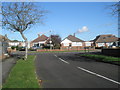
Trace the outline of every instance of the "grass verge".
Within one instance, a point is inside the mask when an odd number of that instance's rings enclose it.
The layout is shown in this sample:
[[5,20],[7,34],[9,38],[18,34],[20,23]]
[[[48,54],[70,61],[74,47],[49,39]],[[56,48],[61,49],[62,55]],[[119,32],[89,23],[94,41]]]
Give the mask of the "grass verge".
[[120,58],[108,56],[101,55],[91,54],[82,54],[79,56],[84,56],[89,58],[102,60],[105,61],[112,61],[115,62],[113,61],[118,62],[120,61]]
[[27,60],[26,61],[19,59],[21,60],[18,60],[16,65],[15,65],[10,73],[8,78],[7,79],[5,84],[3,84],[3,88],[39,88],[40,87],[35,73],[35,63],[34,65],[35,56],[33,55],[29,55]]

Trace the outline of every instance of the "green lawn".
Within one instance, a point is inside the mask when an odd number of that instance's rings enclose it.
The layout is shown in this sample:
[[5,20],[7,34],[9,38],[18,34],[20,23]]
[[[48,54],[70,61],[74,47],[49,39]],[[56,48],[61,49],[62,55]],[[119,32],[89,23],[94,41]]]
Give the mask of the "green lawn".
[[109,56],[100,55],[92,54],[82,54],[79,56],[83,56],[94,59],[99,59],[105,61],[120,61],[120,58]]
[[39,88],[40,86],[38,82],[37,77],[35,71],[35,66],[34,61],[36,56],[30,55],[29,55],[27,60],[26,61],[24,60],[18,60],[16,65],[15,65],[10,73],[8,78],[7,79],[5,84],[3,84],[3,88]]

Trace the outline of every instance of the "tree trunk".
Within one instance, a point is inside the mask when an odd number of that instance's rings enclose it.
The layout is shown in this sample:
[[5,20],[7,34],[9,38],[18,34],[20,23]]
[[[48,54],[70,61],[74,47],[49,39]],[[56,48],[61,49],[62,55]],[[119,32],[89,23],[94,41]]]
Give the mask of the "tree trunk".
[[26,39],[25,44],[25,61],[27,59],[28,51],[28,41]]
[[25,41],[25,61],[27,59],[28,53],[28,41],[26,37],[24,36],[23,32],[20,32],[21,35]]

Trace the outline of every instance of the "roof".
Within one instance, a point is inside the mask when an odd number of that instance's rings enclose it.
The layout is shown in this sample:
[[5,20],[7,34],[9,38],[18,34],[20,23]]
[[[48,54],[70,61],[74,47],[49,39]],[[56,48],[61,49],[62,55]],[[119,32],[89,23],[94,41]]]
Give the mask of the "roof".
[[12,40],[9,42],[24,42],[24,41]]
[[12,41],[10,40],[5,36],[1,35],[0,35],[0,41]]
[[74,36],[70,35],[67,37],[66,38],[73,42],[84,42],[84,41]]
[[37,36],[39,37],[35,39],[31,42],[37,42],[44,41],[48,39],[48,37],[44,35],[40,35],[42,36]]
[[102,35],[96,36],[96,39],[95,37],[94,42],[98,43],[105,42],[114,42],[118,40],[117,36],[116,38],[115,35],[109,34],[107,35]]

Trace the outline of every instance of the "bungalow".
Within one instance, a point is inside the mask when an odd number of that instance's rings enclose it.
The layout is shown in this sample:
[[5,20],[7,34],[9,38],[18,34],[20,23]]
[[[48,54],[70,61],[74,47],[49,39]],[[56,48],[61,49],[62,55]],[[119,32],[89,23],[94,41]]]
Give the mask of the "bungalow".
[[15,40],[11,41],[9,43],[10,48],[12,46],[23,46],[24,48],[25,44],[25,43],[21,41]]
[[38,38],[37,38],[32,41],[31,40],[30,47],[34,47],[32,46],[37,47],[41,47],[45,44],[46,44],[47,41],[49,37],[45,36],[46,35],[41,35],[41,37],[38,33]]
[[[21,47],[25,47],[25,42],[24,41],[12,40],[8,42],[9,46],[9,47],[16,46]],[[30,42],[28,42],[28,48],[30,48]]]
[[69,36],[62,40],[61,45],[61,49],[80,49],[84,47],[84,41],[72,35],[69,35]]
[[100,35],[96,36],[96,38],[92,41],[94,42],[94,46],[98,48],[104,47],[108,47],[112,45],[113,43],[114,42],[118,40],[118,39],[115,35],[109,34],[107,35]]

